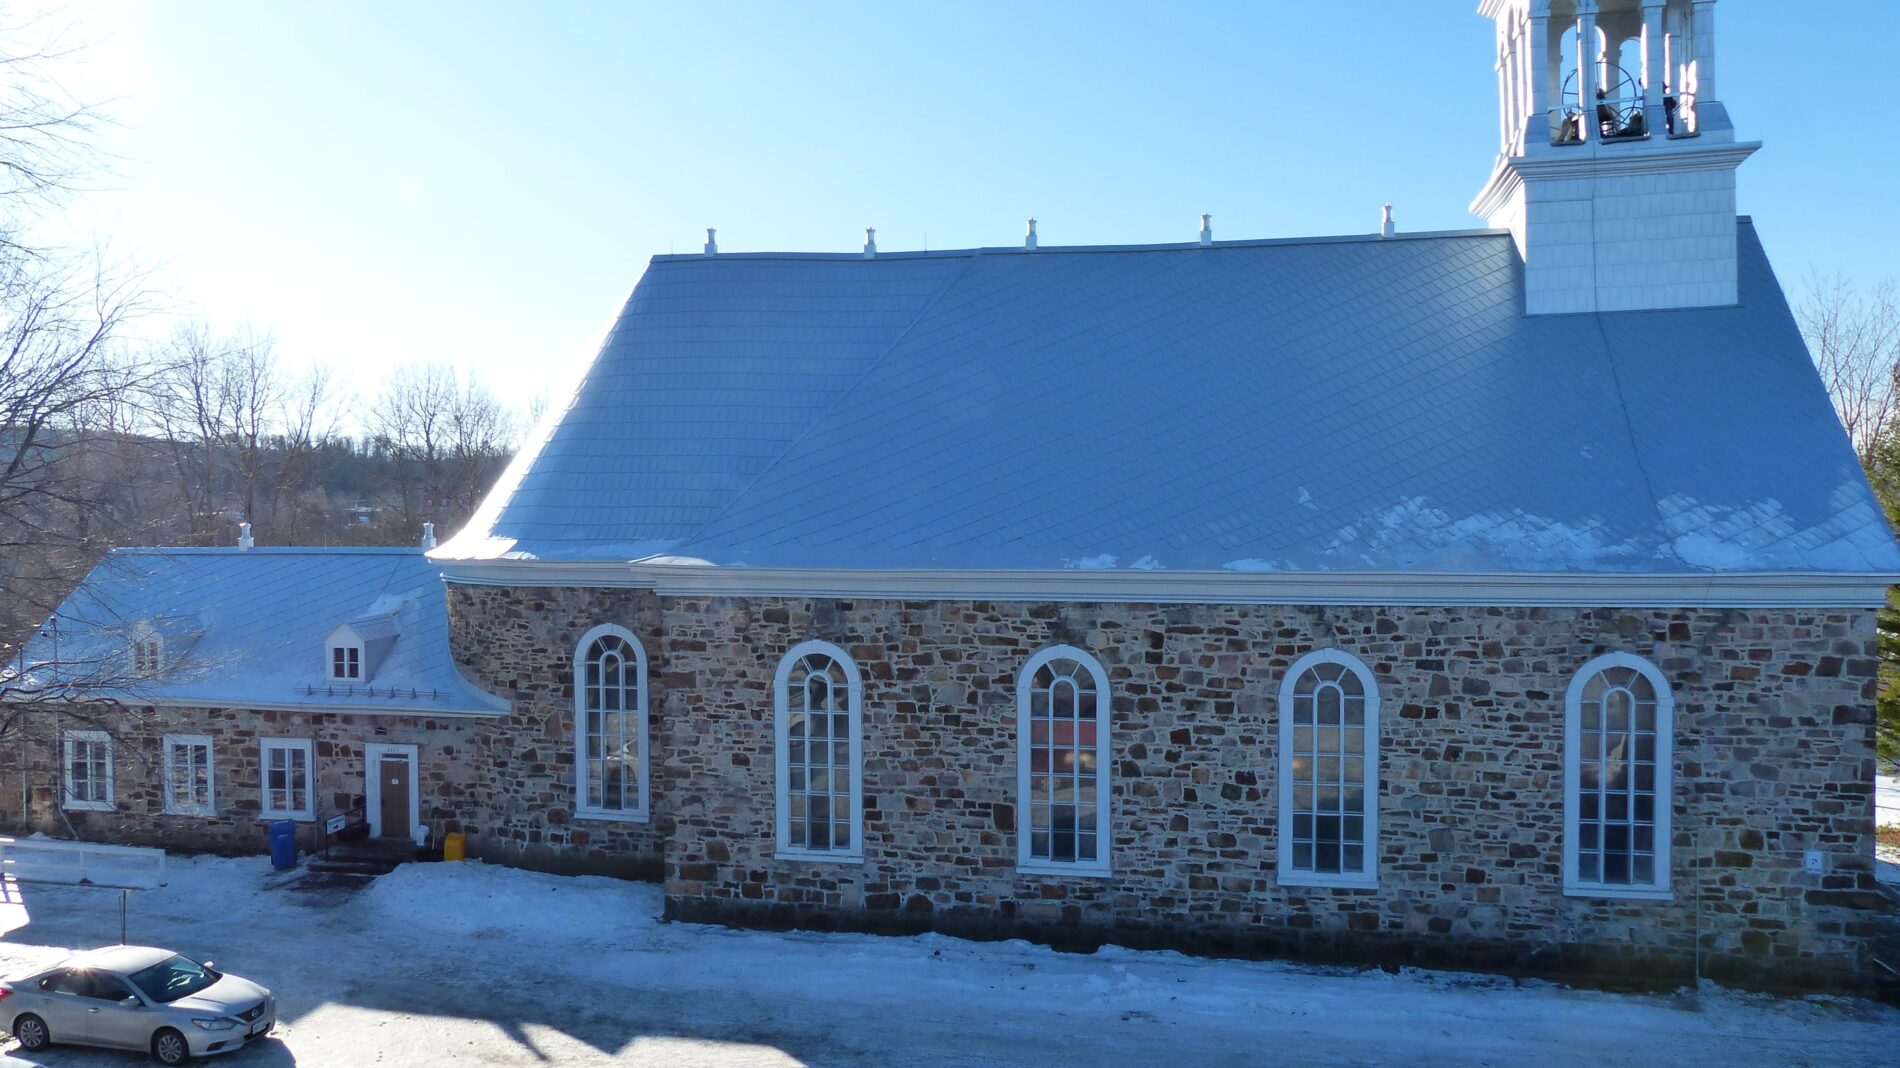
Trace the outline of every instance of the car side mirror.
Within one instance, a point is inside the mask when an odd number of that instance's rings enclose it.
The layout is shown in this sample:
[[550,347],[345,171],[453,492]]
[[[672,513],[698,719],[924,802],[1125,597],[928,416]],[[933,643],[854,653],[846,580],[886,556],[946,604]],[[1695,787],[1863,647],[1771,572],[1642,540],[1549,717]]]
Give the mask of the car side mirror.
[[124,1008],[136,1008],[142,1006],[140,1000],[134,995],[127,995],[119,1001],[119,1005]]

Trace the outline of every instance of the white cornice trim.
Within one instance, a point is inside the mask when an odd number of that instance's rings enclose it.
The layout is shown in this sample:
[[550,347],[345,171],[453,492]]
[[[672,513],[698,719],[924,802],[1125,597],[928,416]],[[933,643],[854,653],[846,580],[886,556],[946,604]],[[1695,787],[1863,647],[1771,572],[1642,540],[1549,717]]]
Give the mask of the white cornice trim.
[[1664,148],[1638,151],[1648,142],[1589,142],[1582,145],[1541,146],[1525,156],[1498,157],[1491,176],[1467,209],[1490,222],[1527,180],[1735,169],[1762,146],[1760,142],[1702,142],[1695,138],[1669,142]]
[[406,708],[355,703],[344,700],[274,700],[234,699],[230,696],[212,697],[196,697],[188,695],[150,695],[120,694],[109,697],[121,705],[172,708],[213,708],[310,713],[326,713],[405,718],[474,719],[504,718],[510,714],[508,709]]
[[860,570],[511,561],[444,562],[444,579],[453,584],[501,586],[575,586],[649,589],[664,596],[796,596],[892,599],[1255,604],[1598,607],[1881,607],[1900,574],[1784,572],[1697,574],[1366,572],[1271,572],[1083,570]]

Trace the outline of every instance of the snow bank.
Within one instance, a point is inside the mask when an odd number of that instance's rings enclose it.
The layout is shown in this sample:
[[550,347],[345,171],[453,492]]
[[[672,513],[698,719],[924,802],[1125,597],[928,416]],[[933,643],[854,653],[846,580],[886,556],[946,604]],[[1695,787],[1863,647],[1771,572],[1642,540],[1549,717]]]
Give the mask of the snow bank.
[[599,941],[605,931],[621,936],[656,924],[662,904],[658,886],[602,877],[556,877],[472,861],[454,863],[406,864],[372,882],[359,896],[360,904],[379,918],[405,926],[459,936],[492,937],[499,934],[550,941]]

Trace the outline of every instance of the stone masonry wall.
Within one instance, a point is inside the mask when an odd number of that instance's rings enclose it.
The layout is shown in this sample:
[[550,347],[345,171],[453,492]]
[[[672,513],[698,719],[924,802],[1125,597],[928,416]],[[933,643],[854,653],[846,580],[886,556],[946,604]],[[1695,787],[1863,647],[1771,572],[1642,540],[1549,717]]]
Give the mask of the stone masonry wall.
[[[443,717],[396,717],[266,711],[231,708],[154,708],[37,710],[25,744],[28,806],[21,819],[21,755],[17,748],[0,756],[0,810],[10,825],[66,838],[68,821],[82,839],[227,853],[264,852],[268,847],[261,819],[261,738],[305,738],[313,740],[317,818],[299,823],[299,847],[313,850],[320,840],[318,821],[337,813],[362,813],[365,806],[364,743],[416,744],[420,818],[440,833],[462,829],[460,818],[470,799],[472,721]],[[110,811],[61,811],[61,768],[57,739],[62,730],[106,730],[112,739],[114,808]],[[164,812],[162,738],[165,734],[209,735],[213,741],[214,816],[172,814]]]
[[505,588],[449,584],[447,588],[452,647],[460,669],[476,684],[512,702],[512,715],[488,723],[476,739],[471,757],[477,770],[467,822],[471,854],[544,870],[611,874],[658,880],[662,844],[671,831],[670,810],[663,801],[668,772],[656,761],[650,761],[652,821],[642,822],[576,818],[573,660],[580,638],[598,624],[618,624],[638,636],[648,658],[649,732],[656,745],[665,730],[668,682],[658,599],[646,591],[563,588]]
[[[669,599],[665,608],[666,732],[655,732],[659,808],[672,817],[665,881],[670,916],[746,923],[1029,936],[1072,945],[1094,941],[1528,970],[1637,974],[1674,981],[1688,974],[1692,933],[1701,925],[1705,974],[1763,983],[1827,983],[1857,969],[1872,914],[1872,719],[1875,665],[1873,612],[1183,606],[749,599]],[[1618,649],[1651,659],[1673,683],[1676,702],[1673,901],[1568,898],[1562,891],[1562,699],[1573,672],[1593,656]],[[1316,647],[1338,647],[1362,659],[1377,677],[1382,707],[1378,889],[1282,887],[1275,878],[1278,685],[1290,662]],[[1016,872],[1015,674],[1030,654],[1058,641],[1087,648],[1105,664],[1112,690],[1113,877],[1101,879]],[[771,684],[781,654],[810,637],[843,645],[864,671],[864,863],[775,860]],[[1803,873],[1804,850],[1826,854],[1826,874]]]
[[[1750,983],[1824,985],[1861,971],[1876,902],[1871,870],[1874,619],[1872,611],[1200,606],[658,597],[646,591],[448,586],[455,657],[472,681],[512,701],[510,716],[475,720],[197,709],[115,712],[115,811],[65,814],[84,838],[260,852],[258,737],[315,738],[321,815],[361,807],[363,742],[417,744],[424,819],[468,835],[471,853],[518,865],[664,879],[669,916],[714,922],[1029,937],[1079,947],[1106,941],[1224,952],[1683,979],[1700,929],[1703,973]],[[1673,899],[1659,902],[1566,897],[1562,890],[1563,694],[1574,671],[1596,654],[1621,650],[1651,659],[1671,681],[1676,698]],[[1275,874],[1278,686],[1292,660],[1323,646],[1352,652],[1373,670],[1382,700],[1377,889],[1282,887]],[[1029,875],[1016,871],[1015,676],[1030,655],[1056,642],[1081,646],[1101,660],[1111,681],[1111,877]],[[846,647],[863,671],[864,862],[847,864],[775,859],[772,677],[786,649],[815,637]],[[614,622],[638,635],[648,655],[652,818],[645,822],[575,819],[572,653],[584,632]],[[167,732],[215,736],[218,813],[214,818],[162,814],[158,737]],[[63,834],[52,733],[97,725],[42,710],[26,750],[28,827]],[[19,747],[0,756],[0,817],[19,827]],[[1803,872],[1804,850],[1825,854],[1823,874]]]

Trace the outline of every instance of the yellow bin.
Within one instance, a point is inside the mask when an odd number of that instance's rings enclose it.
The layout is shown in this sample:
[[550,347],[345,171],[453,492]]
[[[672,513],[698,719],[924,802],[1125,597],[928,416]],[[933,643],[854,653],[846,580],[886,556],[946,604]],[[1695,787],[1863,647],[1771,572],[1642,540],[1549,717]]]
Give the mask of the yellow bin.
[[443,860],[448,861],[462,861],[465,857],[465,834],[461,832],[452,832],[444,835],[443,846]]

